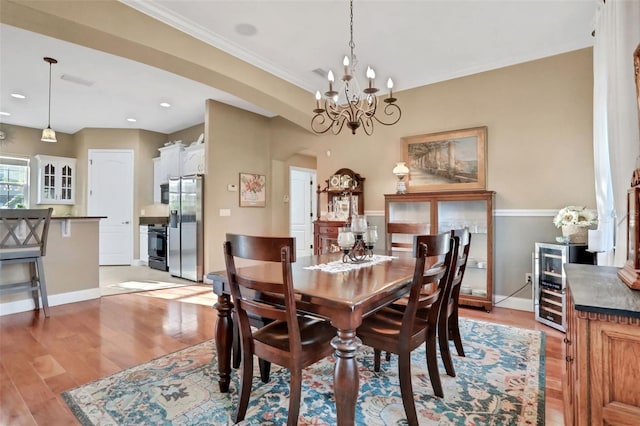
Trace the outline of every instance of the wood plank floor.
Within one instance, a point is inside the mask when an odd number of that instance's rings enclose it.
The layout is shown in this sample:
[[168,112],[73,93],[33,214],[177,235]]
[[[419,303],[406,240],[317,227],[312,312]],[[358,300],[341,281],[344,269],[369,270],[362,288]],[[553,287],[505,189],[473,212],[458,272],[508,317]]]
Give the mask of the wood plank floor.
[[[0,317],[0,425],[75,425],[79,424],[60,396],[61,392],[163,355],[212,338],[217,315],[212,306],[216,301],[209,286],[191,286],[130,294],[113,295],[94,300],[52,307],[50,318],[45,320],[41,313],[27,312]],[[564,369],[562,343],[563,334],[534,321],[532,313],[495,307],[491,313],[473,309],[462,309],[462,316],[546,332],[546,425],[563,425],[561,380]]]

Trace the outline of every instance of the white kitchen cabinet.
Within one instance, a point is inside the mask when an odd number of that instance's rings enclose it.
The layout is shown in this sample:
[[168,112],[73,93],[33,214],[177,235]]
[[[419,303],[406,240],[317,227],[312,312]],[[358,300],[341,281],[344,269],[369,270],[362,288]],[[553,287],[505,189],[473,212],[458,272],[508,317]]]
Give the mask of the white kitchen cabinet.
[[156,204],[161,203],[161,195],[160,186],[162,179],[161,157],[157,157],[152,159],[153,163],[153,203]]
[[41,155],[35,155],[38,165],[38,181],[37,204],[64,204],[73,205],[75,202],[75,190],[77,174],[76,163],[76,158]]
[[147,265],[148,263],[148,225],[139,225],[139,258],[141,263]]
[[183,154],[183,167],[182,171],[183,175],[201,174],[205,174],[204,164],[205,166],[204,156],[205,158],[205,148],[204,144],[197,144],[186,147]]
[[170,177],[179,177],[183,175],[182,170],[184,146],[181,142],[176,142],[176,143],[163,147],[159,148],[160,154],[160,183],[168,183]]

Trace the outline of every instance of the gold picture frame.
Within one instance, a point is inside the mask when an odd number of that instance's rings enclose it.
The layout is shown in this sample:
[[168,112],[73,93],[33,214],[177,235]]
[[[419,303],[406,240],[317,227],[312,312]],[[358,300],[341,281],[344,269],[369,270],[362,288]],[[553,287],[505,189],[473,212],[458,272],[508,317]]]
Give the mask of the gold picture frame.
[[422,192],[456,190],[486,190],[486,174],[487,126],[473,128],[427,134],[401,138],[403,147],[403,158],[409,169],[409,173],[406,184],[408,192]]

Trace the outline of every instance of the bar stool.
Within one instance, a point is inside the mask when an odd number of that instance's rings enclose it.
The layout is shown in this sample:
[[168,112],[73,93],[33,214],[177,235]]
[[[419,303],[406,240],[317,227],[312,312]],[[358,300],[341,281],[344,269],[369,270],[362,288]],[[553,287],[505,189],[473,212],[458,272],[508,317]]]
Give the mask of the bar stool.
[[39,310],[39,297],[41,297],[45,317],[49,317],[49,311],[45,277],[42,259],[45,254],[48,231],[53,208],[46,209],[0,209],[0,266],[10,264],[29,263],[30,280],[26,281],[4,284],[0,284],[0,294],[7,294],[31,291],[35,306],[35,310]]

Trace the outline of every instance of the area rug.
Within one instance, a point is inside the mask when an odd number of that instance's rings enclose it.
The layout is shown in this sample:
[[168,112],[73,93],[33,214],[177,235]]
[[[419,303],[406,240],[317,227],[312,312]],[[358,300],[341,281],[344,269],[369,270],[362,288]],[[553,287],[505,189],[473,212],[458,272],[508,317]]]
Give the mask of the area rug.
[[[440,369],[445,398],[434,397],[426,366],[424,348],[416,349],[412,355],[413,388],[420,425],[544,425],[545,333],[472,320],[461,319],[461,329],[466,357],[454,356],[455,378],[447,376],[441,364]],[[230,393],[224,394],[218,392],[216,357],[213,341],[207,341],[62,393],[62,397],[83,425],[230,425],[237,400],[238,371],[233,370]],[[397,374],[396,357],[383,364],[380,373],[373,372],[373,351],[363,346],[359,351],[360,389],[356,411],[356,425],[374,426],[406,424]],[[305,370],[299,425],[336,425],[333,386],[334,357],[329,357]],[[287,424],[289,371],[273,365],[269,383],[262,383],[256,371],[247,417],[241,425],[278,425]]]

